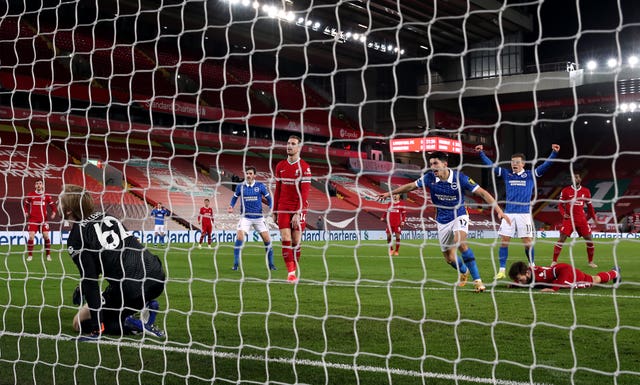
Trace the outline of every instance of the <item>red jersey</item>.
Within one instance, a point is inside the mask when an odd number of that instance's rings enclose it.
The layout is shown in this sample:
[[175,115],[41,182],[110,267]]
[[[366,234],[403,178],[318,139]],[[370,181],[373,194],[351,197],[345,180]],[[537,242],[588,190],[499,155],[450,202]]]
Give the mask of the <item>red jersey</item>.
[[592,286],[593,280],[592,276],[584,273],[570,264],[560,263],[552,267],[540,266],[535,266],[531,267],[533,281],[536,285],[541,284],[554,290],[557,291],[561,288],[584,288]]
[[310,204],[308,200],[311,181],[311,173],[310,168],[306,161],[299,159],[295,163],[290,163],[288,159],[280,161],[276,166],[275,171],[275,177],[276,183],[274,195],[273,211],[276,213],[279,211],[300,211],[305,215]]
[[28,218],[28,223],[34,223],[41,224],[46,222],[47,214],[47,206],[50,207],[53,214],[57,213],[57,206],[55,201],[51,197],[51,196],[44,193],[38,193],[34,191],[29,193],[23,203],[24,213]]
[[391,202],[389,203],[386,215],[386,219],[389,226],[394,227],[402,226],[401,225],[406,219],[406,210],[402,201],[396,202],[397,203]]
[[[560,214],[565,218],[565,215],[571,215],[572,219],[577,222],[586,222],[590,218],[596,218],[595,211],[591,202],[591,195],[589,189],[583,186],[577,189],[571,185],[566,187],[561,191],[559,207]],[[588,217],[585,213],[584,206],[587,206],[588,210]]]
[[202,223],[203,226],[212,225],[214,220],[213,217],[213,211],[212,207],[201,207],[199,212],[198,221]]

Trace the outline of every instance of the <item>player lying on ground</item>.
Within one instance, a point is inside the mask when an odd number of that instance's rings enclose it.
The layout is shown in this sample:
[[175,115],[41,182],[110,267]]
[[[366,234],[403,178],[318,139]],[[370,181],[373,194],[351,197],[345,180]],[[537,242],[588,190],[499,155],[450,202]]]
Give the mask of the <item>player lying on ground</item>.
[[528,286],[533,283],[536,288],[541,288],[545,292],[555,292],[562,288],[587,288],[597,284],[606,283],[610,281],[617,284],[620,280],[620,269],[616,267],[609,271],[597,273],[596,275],[590,275],[583,272],[571,265],[563,263],[559,263],[553,266],[530,266],[524,262],[520,261],[512,264],[509,270],[509,277],[519,286]]
[[[164,332],[156,328],[154,324],[155,314],[147,319],[135,319],[134,314],[149,307],[154,314],[158,307],[155,299],[163,292],[165,284],[165,275],[160,259],[146,249],[135,237],[128,233],[121,222],[116,218],[102,212],[95,211],[92,198],[81,186],[67,185],[60,197],[60,211],[64,219],[73,224],[67,243],[69,252],[80,273],[80,296],[86,299],[87,304],[79,310],[73,321],[74,329],[83,333],[89,333],[89,338],[96,338],[103,334],[121,335],[133,332],[148,332],[156,336],[164,336]],[[108,282],[107,288],[101,294],[100,289],[100,275]]]

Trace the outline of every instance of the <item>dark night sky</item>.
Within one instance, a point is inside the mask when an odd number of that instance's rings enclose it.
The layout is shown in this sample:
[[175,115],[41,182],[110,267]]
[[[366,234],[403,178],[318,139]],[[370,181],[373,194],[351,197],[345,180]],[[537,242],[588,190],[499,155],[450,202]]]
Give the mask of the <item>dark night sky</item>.
[[[578,58],[582,61],[587,60],[591,57],[617,56],[619,44],[620,54],[624,57],[632,53],[640,54],[640,0],[545,0],[540,9],[543,42],[540,47],[540,53],[543,58],[564,57],[577,51]],[[566,38],[560,41],[550,41],[546,38]]]

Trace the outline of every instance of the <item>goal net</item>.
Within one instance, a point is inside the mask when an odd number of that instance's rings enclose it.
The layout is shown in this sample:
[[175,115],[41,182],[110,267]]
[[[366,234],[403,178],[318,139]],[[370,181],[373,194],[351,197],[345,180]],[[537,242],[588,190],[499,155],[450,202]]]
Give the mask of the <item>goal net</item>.
[[[0,383],[73,383],[468,384],[634,384],[640,381],[638,337],[640,262],[634,257],[640,232],[640,182],[637,126],[639,66],[636,40],[640,21],[633,2],[449,0],[445,1],[297,1],[230,0],[162,1],[41,1],[8,1],[0,5],[0,288]],[[135,239],[124,250],[142,248],[160,259],[167,279],[155,312],[150,303],[117,307],[115,321],[126,333],[91,336],[74,328],[74,316],[87,313],[88,269],[83,278],[71,255],[94,259],[101,289],[113,288],[96,310],[102,317],[114,295],[131,296],[106,260],[116,241],[101,228],[101,250],[92,250],[83,234],[81,251],[68,247],[74,219],[60,215],[58,196],[69,185],[80,185],[107,216],[100,225],[120,226]],[[303,196],[305,229],[290,245],[288,229],[271,215],[270,202],[281,199],[291,179],[301,183],[288,189]],[[266,228],[242,227],[241,207],[261,206]],[[310,166],[311,178],[291,166],[297,155]],[[524,281],[515,285],[510,267],[522,261]],[[492,203],[493,198],[513,221],[509,230]],[[275,172],[288,164],[295,174],[290,180]],[[292,134],[301,138],[301,147],[291,146]],[[449,157],[429,159],[438,150]],[[77,285],[85,297],[73,299]],[[260,196],[260,183],[270,194]]]

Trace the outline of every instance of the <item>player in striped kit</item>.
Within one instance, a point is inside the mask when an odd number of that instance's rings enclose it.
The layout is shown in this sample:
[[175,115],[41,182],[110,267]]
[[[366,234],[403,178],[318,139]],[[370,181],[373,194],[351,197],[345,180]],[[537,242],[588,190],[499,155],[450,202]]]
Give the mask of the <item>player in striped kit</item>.
[[505,212],[512,222],[508,223],[503,219],[498,232],[501,237],[501,245],[499,251],[499,263],[500,267],[495,279],[502,279],[506,277],[505,273],[508,256],[508,248],[511,238],[515,236],[522,239],[528,261],[533,265],[535,260],[533,243],[534,233],[534,225],[531,210],[532,195],[535,187],[535,178],[540,177],[547,171],[552,164],[552,160],[556,158],[561,146],[556,144],[552,144],[552,151],[547,160],[540,166],[532,170],[525,170],[525,155],[519,152],[511,156],[511,170],[496,166],[486,155],[483,151],[483,146],[478,144],[475,148],[484,164],[492,167],[496,176],[503,178],[505,184],[506,200]]
[[[466,191],[482,197],[484,201],[493,207],[498,216],[510,224],[510,220],[503,212],[491,195],[470,178],[461,172],[448,168],[448,154],[441,152],[433,152],[428,158],[430,170],[417,180],[380,195],[379,200],[387,199],[390,195],[405,193],[420,188],[429,190],[432,202],[436,207],[436,219],[440,244],[446,262],[460,272],[459,286],[465,286],[470,274],[473,278],[475,292],[483,292],[487,289],[482,282],[473,251],[466,242],[469,225],[469,216],[464,203],[464,195]],[[461,251],[461,257],[457,256],[457,250]]]
[[[554,247],[552,266],[556,264],[564,243],[569,236],[575,231],[579,236],[584,238],[586,243],[587,256],[589,266],[593,268],[597,267],[593,260],[595,247],[592,238],[591,229],[588,223],[588,219],[591,218],[597,223],[595,210],[591,202],[591,194],[588,188],[581,185],[582,179],[581,175],[575,174],[573,184],[564,188],[561,192],[558,208],[563,218],[562,226],[560,230],[560,237]],[[588,215],[584,212],[585,205],[588,210]]]
[[45,193],[43,181],[39,180],[35,182],[35,191],[29,193],[23,203],[23,207],[26,219],[28,223],[27,228],[28,233],[27,250],[28,252],[27,261],[31,261],[33,257],[33,251],[36,232],[41,232],[43,237],[46,256],[47,261],[51,261],[50,245],[51,245],[49,224],[47,222],[48,206],[51,211],[51,219],[55,218],[57,211],[57,205],[51,196]]
[[165,231],[166,233],[165,216],[169,215],[169,211],[163,206],[161,202],[158,202],[156,207],[152,210],[150,215],[154,218],[154,246],[157,246],[157,240],[159,240],[161,245],[164,245],[165,241]]
[[299,157],[302,146],[301,138],[292,134],[287,140],[287,158],[279,162],[276,166],[274,175],[276,182],[273,213],[274,219],[280,230],[282,246],[282,253],[288,272],[287,280],[292,283],[299,281],[296,272],[301,254],[301,236],[306,227],[306,216],[309,206],[308,200],[311,182],[311,171],[308,163]]
[[240,197],[241,204],[240,211],[242,216],[237,227],[237,236],[234,247],[234,261],[233,270],[238,270],[240,263],[241,252],[245,236],[252,227],[259,232],[264,244],[267,258],[268,265],[270,270],[276,270],[273,260],[273,251],[269,232],[263,215],[262,200],[265,199],[271,211],[273,205],[271,196],[267,188],[263,183],[255,181],[256,172],[256,168],[252,166],[245,167],[245,178],[244,182],[238,185],[227,210],[231,214],[237,201]]

